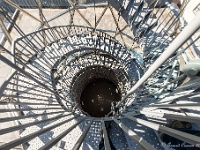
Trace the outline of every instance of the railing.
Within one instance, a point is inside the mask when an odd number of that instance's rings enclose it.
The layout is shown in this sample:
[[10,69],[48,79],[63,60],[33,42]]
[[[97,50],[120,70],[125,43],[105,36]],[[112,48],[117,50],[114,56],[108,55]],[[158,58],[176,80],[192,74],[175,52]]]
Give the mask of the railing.
[[[183,6],[181,11],[172,20],[160,21],[161,16],[167,11],[172,12],[168,8],[163,8],[158,16],[159,10],[155,10],[155,6],[157,2],[147,6],[142,0],[135,4],[134,1],[129,1],[125,7],[124,1],[112,0],[107,2],[119,11],[119,16],[124,18],[134,31],[135,38],[132,42],[136,41],[143,46],[144,66],[141,68],[137,60],[129,61],[132,56],[127,46],[117,41],[114,37],[102,32],[102,29],[72,25],[66,26],[49,27],[24,36],[16,40],[14,44],[14,54],[0,46],[5,52],[14,58],[14,63],[0,55],[0,59],[15,70],[16,70],[3,85],[0,90],[1,106],[7,106],[7,108],[1,108],[0,113],[15,112],[14,116],[5,118],[5,116],[0,119],[1,123],[11,122],[16,121],[18,124],[11,127],[6,127],[0,130],[1,135],[25,129],[25,133],[21,132],[22,137],[6,144],[0,146],[0,149],[10,149],[21,144],[34,139],[43,135],[52,139],[44,140],[45,145],[40,145],[35,148],[48,149],[54,146],[63,139],[65,141],[70,140],[66,137],[72,132],[72,137],[77,137],[77,143],[73,143],[71,149],[78,149],[87,137],[87,135],[91,130],[92,125],[96,123],[102,123],[96,129],[102,129],[103,135],[101,139],[106,149],[111,149],[112,145],[109,133],[105,125],[106,121],[112,120],[134,141],[144,149],[155,149],[155,145],[151,145],[148,138],[141,138],[140,134],[128,127],[123,119],[128,119],[134,124],[138,124],[164,134],[186,142],[195,147],[199,147],[200,137],[171,128],[166,126],[162,126],[158,121],[151,121],[151,119],[170,119],[199,124],[199,102],[192,97],[199,95],[199,78],[195,68],[192,73],[191,81],[184,85],[177,88],[178,81],[186,77],[186,74],[179,76],[180,66],[177,60],[179,56],[199,39],[199,35],[194,41],[188,45],[183,44],[189,39],[200,29],[199,14],[193,22],[186,27],[180,34],[171,35],[168,31],[175,28],[180,16],[186,5]],[[87,79],[84,73],[88,75],[90,70],[103,66],[116,71],[119,71],[118,78],[122,80],[126,78],[129,82],[131,73],[128,69],[133,65],[137,65],[138,72],[136,76],[132,78],[131,88],[111,113],[113,113],[113,117],[97,118],[89,117],[72,101],[65,97],[65,91],[60,93],[56,82],[61,81],[63,85],[62,89],[67,87],[69,82],[69,88],[77,89],[78,85],[76,82],[84,75],[83,82]],[[86,59],[87,65],[83,66],[86,69],[81,69],[79,59]],[[77,129],[81,125],[86,125],[80,135],[76,135]],[[73,65],[74,73],[71,73],[67,66]],[[180,103],[184,97],[191,104]],[[142,68],[146,71],[140,79]],[[112,73],[106,73],[108,78],[112,78]],[[133,5],[137,5],[137,9],[133,12]],[[158,19],[153,20],[155,11]],[[37,130],[33,130],[36,125],[41,127]],[[50,132],[56,133],[56,136],[50,136]],[[142,119],[137,115],[146,115]],[[79,9],[73,5],[74,10]],[[133,22],[140,18],[144,18],[135,22]],[[60,75],[63,79],[58,79]],[[137,79],[137,83],[133,85]]]

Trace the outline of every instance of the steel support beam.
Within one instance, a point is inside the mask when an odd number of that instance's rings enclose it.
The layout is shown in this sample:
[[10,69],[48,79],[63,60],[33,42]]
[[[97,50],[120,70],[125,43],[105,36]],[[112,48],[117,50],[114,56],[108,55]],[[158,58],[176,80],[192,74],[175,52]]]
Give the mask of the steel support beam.
[[111,150],[111,149],[108,137],[107,131],[105,126],[105,122],[103,120],[102,122],[101,125],[102,123],[103,134],[104,140],[105,150]]
[[20,7],[10,0],[3,0],[3,1],[12,6],[18,10],[24,13],[35,20],[41,23],[43,23],[43,22],[29,13]]
[[144,114],[146,116],[152,118],[150,117],[155,118],[164,118],[178,120],[188,122],[200,124],[200,117],[188,116],[183,115],[171,114],[161,113],[150,111],[152,112],[148,111],[139,111],[140,114]]
[[79,10],[76,6],[75,3],[74,3],[70,0],[66,0],[77,12],[83,19],[88,25],[89,26],[93,28],[91,24],[90,23]]
[[116,107],[118,107],[123,103],[124,103],[127,98],[132,94],[148,79],[163,63],[175,52],[196,32],[200,27],[200,11],[196,16],[184,29],[174,40],[169,46],[161,55],[149,68],[138,82],[128,91],[126,96],[120,101]]
[[175,83],[181,80],[182,80],[187,77],[185,74],[183,74],[173,80],[171,81],[169,82],[171,83],[168,83],[165,85],[160,88],[165,88],[172,83]]
[[182,108],[189,109],[196,108],[200,108],[200,103],[187,103],[183,104],[165,104],[161,105],[163,104],[151,105],[145,107],[147,108]]
[[145,126],[154,130],[157,131],[164,133],[170,136],[174,137],[178,139],[186,142],[195,146],[196,145],[200,144],[200,137],[196,136],[183,132],[167,127],[154,123],[152,123],[152,122],[137,118],[131,116],[126,114],[122,113],[122,115],[135,122]]
[[83,142],[91,126],[93,122],[93,121],[92,119],[90,123],[89,123],[84,131],[76,143],[72,149],[73,150],[78,150]]
[[200,79],[198,78],[196,79],[192,79],[194,80],[189,81],[183,85],[177,88],[177,89],[182,90],[195,89],[196,89],[200,87]]
[[4,24],[2,19],[0,17],[0,26],[7,38],[10,44],[12,43],[12,39],[10,35],[10,34],[6,28],[6,26]]

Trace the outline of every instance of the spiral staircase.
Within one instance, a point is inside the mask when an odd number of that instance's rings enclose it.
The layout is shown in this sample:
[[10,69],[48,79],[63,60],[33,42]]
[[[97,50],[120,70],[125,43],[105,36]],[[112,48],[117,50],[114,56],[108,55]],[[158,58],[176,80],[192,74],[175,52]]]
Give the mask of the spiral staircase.
[[[113,0],[104,1],[98,0],[90,1],[57,1],[47,7],[45,1],[33,1],[39,11],[40,19],[29,13],[27,9],[32,9],[33,5],[22,6],[22,1],[2,0],[0,7],[0,11],[3,17],[13,26],[13,30],[21,36],[14,40],[9,39],[9,33],[5,33],[13,48],[9,49],[0,44],[0,49],[6,56],[0,54],[0,60],[14,69],[11,74],[0,87],[0,106],[1,119],[0,139],[9,135],[13,136],[17,134],[17,138],[0,144],[0,149],[4,150],[11,149],[75,149],[107,149],[131,150],[146,149],[171,149],[184,148],[200,149],[200,122],[199,83],[200,61],[198,53],[199,49],[193,49],[199,43],[200,12],[190,23],[181,24],[182,14],[189,2],[185,1],[177,12],[169,1]],[[39,22],[41,27],[29,33],[25,33],[23,28],[18,25],[8,12],[8,6],[13,8]],[[64,13],[58,13],[52,18],[48,20],[43,12],[45,7],[64,8]],[[70,18],[66,24],[60,24],[59,19],[64,19],[66,14]],[[93,15],[93,19],[86,16],[81,10],[87,10]],[[110,17],[106,17],[107,23],[102,19],[109,9]],[[115,28],[105,28],[110,24],[114,24]],[[79,24],[80,16],[85,24]],[[99,9],[103,10],[101,14],[97,13]],[[54,26],[50,25],[53,20]],[[120,27],[121,23],[125,26]]]

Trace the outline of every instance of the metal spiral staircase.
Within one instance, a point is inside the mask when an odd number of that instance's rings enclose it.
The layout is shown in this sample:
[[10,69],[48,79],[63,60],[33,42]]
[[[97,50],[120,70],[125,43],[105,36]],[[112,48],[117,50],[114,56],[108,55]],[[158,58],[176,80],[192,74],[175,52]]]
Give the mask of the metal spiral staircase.
[[[185,0],[181,5],[179,11],[175,10],[172,4],[166,1],[120,0],[113,0],[103,1],[99,0],[89,1],[57,1],[50,3],[43,1],[32,1],[2,0],[0,4],[0,12],[4,19],[12,25],[11,33],[16,32],[19,36],[14,41],[5,26],[1,24],[6,37],[12,48],[0,45],[1,52],[0,60],[13,69],[11,74],[2,85],[0,89],[0,121],[1,125],[0,134],[0,139],[9,135],[13,136],[17,134],[17,138],[0,144],[0,149],[4,150],[11,149],[85,149],[121,149],[148,149],[168,149],[185,148],[200,149],[200,122],[199,83],[200,61],[198,53],[199,49],[192,48],[199,43],[200,12],[188,25],[181,16],[189,2]],[[25,33],[25,31],[9,13],[10,8],[19,14],[26,14],[30,20],[39,22],[39,26],[30,33]],[[48,19],[44,11],[48,8],[64,9]],[[33,8],[39,11],[39,19],[28,11]],[[59,19],[64,20],[64,24],[60,23]],[[94,17],[88,17],[87,13]]]

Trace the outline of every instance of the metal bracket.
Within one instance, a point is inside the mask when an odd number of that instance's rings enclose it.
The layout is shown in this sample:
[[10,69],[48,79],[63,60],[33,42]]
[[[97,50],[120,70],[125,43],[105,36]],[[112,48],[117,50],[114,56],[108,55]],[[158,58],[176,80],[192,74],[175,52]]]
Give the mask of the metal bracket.
[[183,70],[184,74],[185,74],[190,77],[194,76],[198,76],[197,75],[200,71],[200,59],[198,58],[199,59],[194,59],[189,62],[189,63],[184,66]]

